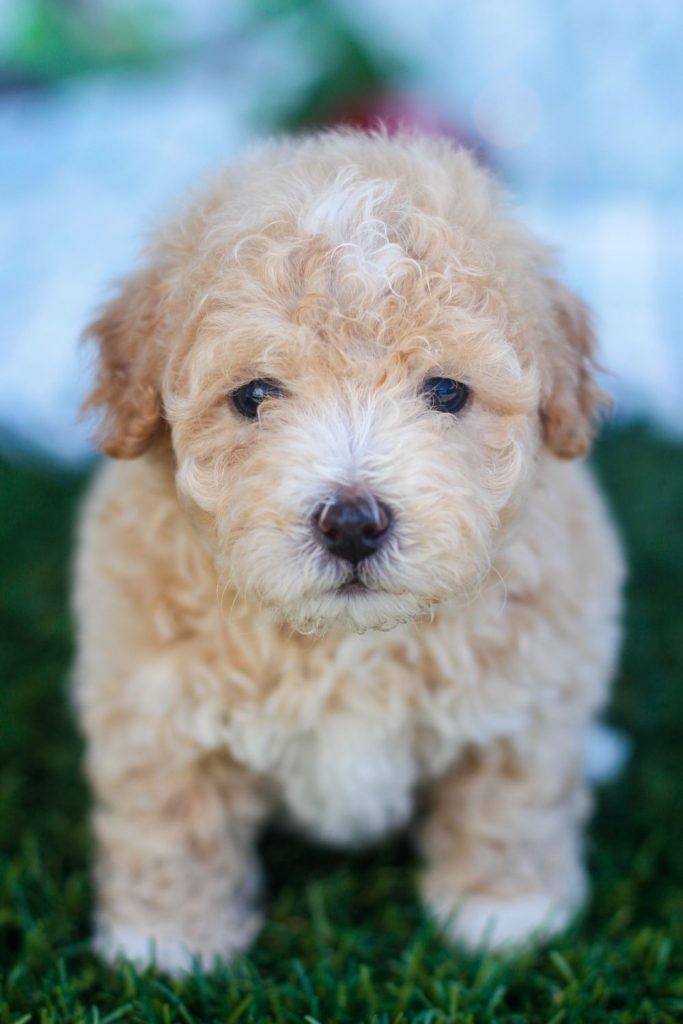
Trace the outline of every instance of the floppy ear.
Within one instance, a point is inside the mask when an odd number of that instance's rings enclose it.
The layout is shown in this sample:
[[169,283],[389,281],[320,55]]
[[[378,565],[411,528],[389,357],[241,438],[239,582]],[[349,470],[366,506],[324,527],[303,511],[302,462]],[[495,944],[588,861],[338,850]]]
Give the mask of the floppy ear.
[[160,388],[162,358],[159,337],[162,314],[162,289],[159,272],[153,268],[134,274],[123,281],[119,293],[103,310],[99,318],[86,328],[83,338],[94,340],[99,349],[99,355],[95,388],[83,403],[83,413],[97,408],[103,413],[98,432],[98,444],[106,454],[118,458],[133,458],[141,454],[149,445],[162,423]]
[[581,300],[558,282],[550,280],[551,300],[551,335],[548,339],[548,356],[550,367],[550,381],[549,392],[542,404],[541,411],[544,439],[549,448],[560,458],[569,459],[585,454],[588,450],[595,432],[597,416],[601,407],[608,404],[608,397],[594,382],[593,376],[596,366],[594,361],[595,339],[588,310]]

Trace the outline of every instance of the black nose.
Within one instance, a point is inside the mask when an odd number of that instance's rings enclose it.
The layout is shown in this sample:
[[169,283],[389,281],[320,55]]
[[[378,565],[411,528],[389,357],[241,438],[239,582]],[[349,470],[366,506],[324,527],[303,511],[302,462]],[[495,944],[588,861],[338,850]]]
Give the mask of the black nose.
[[389,508],[369,494],[345,493],[340,492],[332,500],[320,506],[313,515],[313,523],[320,540],[329,551],[338,557],[355,565],[376,552],[386,538],[392,518]]

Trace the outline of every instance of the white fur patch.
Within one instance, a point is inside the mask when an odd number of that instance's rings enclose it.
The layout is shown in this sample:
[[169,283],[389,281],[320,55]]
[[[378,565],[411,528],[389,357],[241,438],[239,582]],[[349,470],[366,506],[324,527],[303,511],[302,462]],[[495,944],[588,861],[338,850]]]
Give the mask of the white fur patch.
[[[177,975],[188,972],[192,969],[195,956],[185,943],[179,940],[166,940],[158,941],[127,928],[103,928],[98,929],[94,941],[95,952],[103,959],[112,964],[121,958],[130,961],[140,970],[154,964],[160,969],[172,975]],[[211,967],[210,963],[201,961],[203,967]]]
[[359,180],[352,169],[343,169],[331,185],[320,193],[311,204],[302,210],[299,219],[300,226],[305,233],[327,235],[331,241],[341,244],[355,241],[364,234],[382,232],[386,241],[385,227],[377,217],[378,209],[393,193],[393,183],[377,180]]
[[140,970],[152,965],[174,977],[191,971],[197,963],[206,971],[213,969],[219,960],[230,962],[234,957],[248,948],[256,937],[259,925],[256,916],[244,917],[239,930],[234,929],[221,952],[196,950],[180,939],[154,938],[127,927],[98,924],[93,941],[95,953],[110,964],[122,959],[130,961]]
[[319,839],[335,844],[356,844],[378,838],[408,820],[413,807],[413,789],[419,775],[409,732],[400,727],[385,726],[382,721],[342,712],[323,714],[313,729],[293,728],[287,723],[260,714],[255,708],[253,713],[239,713],[230,722],[228,742],[235,757],[258,772],[268,774],[277,781],[285,808],[294,821]]
[[302,211],[299,220],[302,231],[307,234],[327,236],[353,262],[361,273],[381,279],[389,285],[395,270],[408,259],[402,247],[389,239],[386,221],[386,209],[395,187],[392,182],[377,180],[358,180],[352,169],[340,171],[333,183]]
[[540,893],[514,899],[490,899],[482,897],[467,897],[447,922],[447,932],[451,940],[473,950],[484,947],[494,950],[502,951],[522,946],[531,941],[549,937],[566,929],[576,909],[573,905],[559,904],[547,895]]

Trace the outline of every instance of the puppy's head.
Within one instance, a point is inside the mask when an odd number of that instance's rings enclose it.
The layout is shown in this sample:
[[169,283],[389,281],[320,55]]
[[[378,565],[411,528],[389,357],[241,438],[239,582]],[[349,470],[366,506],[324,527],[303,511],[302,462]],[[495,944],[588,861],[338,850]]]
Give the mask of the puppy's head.
[[385,628],[424,613],[441,600],[469,597],[485,577],[500,542],[514,520],[543,450],[564,459],[586,452],[599,393],[591,379],[593,339],[585,309],[550,275],[546,251],[502,212],[497,188],[467,154],[439,141],[335,133],[311,139],[271,145],[232,170],[162,233],[150,251],[145,269],[124,283],[119,295],[90,329],[100,348],[99,378],[88,405],[103,409],[101,445],[111,456],[136,457],[152,444],[172,444],[179,495],[208,535],[222,581],[304,631],[342,624],[354,629]]

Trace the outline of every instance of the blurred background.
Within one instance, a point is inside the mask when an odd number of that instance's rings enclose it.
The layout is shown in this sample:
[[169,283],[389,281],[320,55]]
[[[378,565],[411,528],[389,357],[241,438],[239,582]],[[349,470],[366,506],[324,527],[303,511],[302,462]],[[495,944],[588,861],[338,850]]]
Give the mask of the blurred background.
[[61,460],[76,462],[89,454],[87,432],[76,420],[86,372],[78,362],[77,336],[113,278],[130,266],[146,230],[178,194],[264,133],[343,121],[364,125],[405,123],[450,134],[476,150],[502,177],[523,214],[547,240],[557,245],[566,278],[594,307],[610,389],[617,395],[619,417],[644,416],[669,431],[683,432],[683,137],[683,4],[678,0],[561,0],[483,0],[464,4],[439,0],[122,0],[0,0],[0,445],[36,447]]

